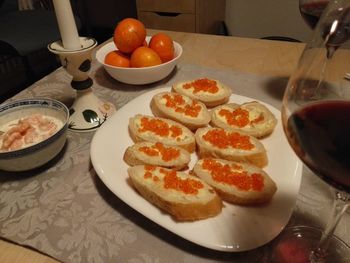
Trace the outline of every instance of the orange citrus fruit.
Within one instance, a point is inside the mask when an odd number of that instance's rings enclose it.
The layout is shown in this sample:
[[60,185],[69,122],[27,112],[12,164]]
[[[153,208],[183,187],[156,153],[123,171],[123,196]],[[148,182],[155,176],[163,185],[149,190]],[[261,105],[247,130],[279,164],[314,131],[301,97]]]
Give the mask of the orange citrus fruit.
[[147,47],[148,47],[148,44],[146,40],[145,39],[142,46]]
[[105,56],[105,60],[104,60],[106,64],[119,67],[130,67],[130,60],[129,56],[125,54],[118,50],[115,50],[110,52]]
[[136,19],[132,18],[126,18],[119,22],[114,31],[113,38],[115,44],[117,48],[121,51],[125,53],[131,53],[137,48],[143,45],[146,37],[146,30],[144,24],[140,21]]
[[142,47],[137,48],[132,54],[130,60],[130,66],[133,67],[146,67],[158,65],[162,63],[161,59],[155,51],[148,47],[140,46]]
[[154,50],[158,54],[161,59],[163,63],[172,60],[174,57],[174,45],[172,40],[171,37],[164,33],[158,33],[153,36],[152,37],[149,43],[149,47]]

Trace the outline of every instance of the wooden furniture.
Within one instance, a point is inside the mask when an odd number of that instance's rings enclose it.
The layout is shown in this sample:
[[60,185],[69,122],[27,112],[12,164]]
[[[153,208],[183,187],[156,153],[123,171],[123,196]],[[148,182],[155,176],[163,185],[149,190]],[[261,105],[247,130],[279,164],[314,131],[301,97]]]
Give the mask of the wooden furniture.
[[138,18],[149,28],[169,30],[188,32],[192,32],[212,34],[218,34],[223,30],[225,15],[225,0],[169,0],[165,1],[159,0],[137,0],[137,10]]
[[[288,77],[294,68],[305,44],[243,38],[217,36],[209,35],[166,31],[171,37],[182,45],[184,51],[179,65],[189,64],[208,67],[225,70],[238,71],[275,77]],[[58,261],[35,251],[0,239],[0,262],[5,263],[57,263]],[[151,35],[159,31],[153,30],[147,30]]]

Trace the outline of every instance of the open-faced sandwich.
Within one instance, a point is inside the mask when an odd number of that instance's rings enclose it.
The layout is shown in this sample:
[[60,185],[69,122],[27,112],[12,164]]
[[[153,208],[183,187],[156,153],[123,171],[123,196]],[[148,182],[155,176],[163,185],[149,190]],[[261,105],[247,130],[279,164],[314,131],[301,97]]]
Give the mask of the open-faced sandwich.
[[267,173],[260,168],[250,164],[229,161],[221,159],[206,158],[204,159],[200,159],[195,165],[193,169],[194,174],[206,182],[214,188],[222,199],[228,202],[241,205],[255,205],[267,202],[272,198],[277,189],[275,182],[269,177]]
[[168,119],[138,114],[129,119],[129,129],[131,137],[135,142],[147,141],[154,142],[160,142],[167,145],[177,146],[182,148],[190,152],[194,152],[196,145],[194,135],[188,128],[181,124],[177,122]]
[[268,159],[264,145],[255,137],[235,131],[231,131],[219,128],[207,127],[198,129],[195,134],[195,137],[197,144],[199,158],[204,158],[209,157],[225,159],[231,161],[248,162],[262,168],[268,164]]
[[213,107],[228,102],[230,96],[232,92],[231,88],[228,87],[219,81],[217,80],[206,78],[198,79],[178,82],[172,85],[172,90],[178,93],[200,101],[204,103],[208,107]]
[[175,146],[171,146],[165,145],[160,142],[140,142],[128,147],[124,154],[124,161],[131,166],[146,164],[160,166],[172,169],[179,170],[187,168],[190,161],[190,153],[182,148]]
[[222,201],[213,188],[202,180],[186,173],[160,167],[147,165],[137,165],[128,169],[128,173],[131,180],[132,184],[141,195],[147,200],[164,211],[170,214],[175,220],[182,221],[191,221],[209,218],[218,215],[222,209]]
[[210,121],[211,117],[209,112],[204,104],[196,100],[191,99],[190,97],[173,92],[162,92],[153,96],[151,103],[151,109],[154,115],[160,117],[171,119],[176,121],[186,126],[191,130],[206,126]]
[[256,101],[252,101],[240,105],[235,103],[231,103],[219,106],[215,108],[211,111],[211,123],[213,126],[230,130],[241,131],[255,137],[260,138],[264,137],[272,133],[277,123],[277,119],[266,106]]

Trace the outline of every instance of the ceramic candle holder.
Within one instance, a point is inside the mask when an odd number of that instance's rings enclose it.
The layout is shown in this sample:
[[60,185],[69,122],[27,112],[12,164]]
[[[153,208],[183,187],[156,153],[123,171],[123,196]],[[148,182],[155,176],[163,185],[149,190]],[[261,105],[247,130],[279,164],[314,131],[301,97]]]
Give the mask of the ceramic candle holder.
[[69,111],[70,114],[68,129],[80,132],[93,131],[102,125],[110,115],[114,113],[115,109],[114,105],[108,102],[102,102],[92,91],[93,81],[88,74],[91,67],[91,54],[93,49],[97,44],[96,40],[92,39],[93,38],[80,37],[81,48],[77,50],[69,50],[64,48],[61,41],[54,42],[48,45],[48,49],[53,53],[59,55],[62,65],[73,78],[71,82],[71,87],[76,90],[76,97],[74,102]]

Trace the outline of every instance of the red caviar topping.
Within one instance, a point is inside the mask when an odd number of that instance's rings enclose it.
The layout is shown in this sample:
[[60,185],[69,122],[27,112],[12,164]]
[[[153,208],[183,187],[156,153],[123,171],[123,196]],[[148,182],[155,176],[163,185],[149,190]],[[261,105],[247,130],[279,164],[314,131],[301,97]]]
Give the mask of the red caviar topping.
[[144,173],[144,177],[145,179],[152,178],[152,173],[148,171],[147,171]]
[[145,170],[150,171],[154,171],[156,168],[156,166],[152,165],[145,165]]
[[180,151],[177,149],[172,148],[174,147],[165,147],[162,143],[158,142],[156,143],[150,147],[146,146],[142,147],[139,148],[140,151],[145,153],[146,155],[153,156],[157,156],[161,155],[162,159],[162,160],[167,161],[171,161],[169,160],[175,159],[180,155]]
[[166,99],[166,105],[167,107],[176,108],[178,104],[179,105],[185,104],[185,100],[183,98],[180,94],[174,94],[172,95],[168,94],[164,94],[162,98]]
[[172,135],[172,137],[176,138],[177,137],[181,135],[182,133],[182,129],[180,127],[176,126],[170,126],[170,127],[169,129]]
[[259,116],[260,117],[258,117],[250,122],[253,124],[258,123],[264,120],[264,116],[262,112]]
[[226,109],[222,109],[219,111],[219,115],[224,116],[228,124],[234,126],[243,127],[249,124],[249,112],[240,108],[238,108],[233,111],[231,113],[231,111]]
[[173,125],[170,125],[164,121],[159,119],[152,119],[144,117],[142,117],[141,120],[141,128],[139,128],[139,132],[144,132],[149,131],[154,133],[162,137],[168,137],[169,135],[174,138],[175,138],[182,134],[182,130],[178,127]]
[[264,186],[264,179],[262,175],[258,173],[249,174],[247,171],[242,170],[242,166],[234,164],[230,165],[221,163],[211,159],[204,159],[202,164],[202,168],[209,171],[213,179],[218,182],[231,185],[245,191],[253,190],[254,191],[262,191]]
[[139,150],[140,151],[144,153],[149,156],[157,156],[159,155],[159,151],[158,151],[152,147],[144,146],[142,147],[140,147]]
[[195,89],[193,91],[194,94],[200,92],[200,91],[205,92],[211,93],[213,94],[217,93],[219,89],[215,80],[211,80],[207,78],[202,78],[204,79],[198,79],[190,83],[187,83],[183,85],[184,90],[185,89],[189,89],[191,88]]
[[145,165],[144,167],[145,171],[144,176],[145,179],[150,178],[152,178],[152,173],[156,168],[155,166],[151,165]]
[[175,112],[182,113],[188,116],[195,117],[197,117],[199,113],[201,110],[201,106],[194,100],[193,99],[191,104],[187,104],[181,95],[177,94],[166,94],[162,96],[164,97],[162,98],[166,99],[166,107],[171,108],[175,110]]
[[193,179],[189,178],[183,179],[176,175],[177,171],[171,170],[160,169],[160,172],[164,174],[164,187],[167,189],[174,189],[174,190],[183,192],[186,194],[197,194],[199,189],[203,188],[204,186],[200,181]]
[[250,122],[249,115],[249,111],[241,108],[238,108],[232,111],[226,109],[222,109],[219,111],[219,115],[225,117],[226,120],[229,125],[233,126],[244,127],[248,125],[248,124],[252,124],[260,122],[264,120],[264,118],[263,114],[260,114],[259,117],[251,121]]
[[160,181],[159,177],[157,176],[153,176],[153,178],[152,178],[154,182],[156,182]]
[[225,149],[229,147],[232,147],[237,149],[246,150],[250,150],[254,148],[254,144],[251,143],[250,138],[249,136],[245,135],[241,135],[240,133],[236,132],[226,132],[225,130],[221,129],[212,129],[202,136],[204,140],[209,142],[213,145],[221,149]]

